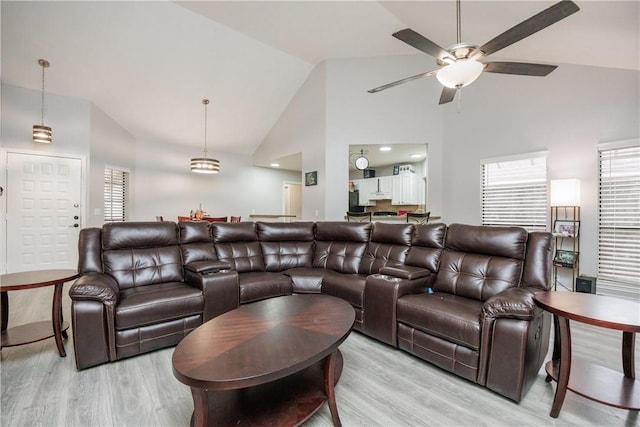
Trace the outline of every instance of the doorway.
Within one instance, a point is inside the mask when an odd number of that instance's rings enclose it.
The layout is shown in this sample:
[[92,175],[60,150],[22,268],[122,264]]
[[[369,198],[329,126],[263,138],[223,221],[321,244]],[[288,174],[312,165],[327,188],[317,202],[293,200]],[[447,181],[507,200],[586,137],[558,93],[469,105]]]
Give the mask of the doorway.
[[6,203],[5,207],[6,229],[4,245],[6,260],[5,270],[7,273],[56,268],[77,268],[78,256],[78,238],[82,223],[82,159],[70,156],[54,156],[28,153],[8,152],[6,158],[6,184],[5,191]]
[[295,215],[295,219],[290,217],[284,219],[288,220],[299,220],[302,215],[302,188],[301,183],[284,183],[284,192],[283,196],[284,202],[284,215]]

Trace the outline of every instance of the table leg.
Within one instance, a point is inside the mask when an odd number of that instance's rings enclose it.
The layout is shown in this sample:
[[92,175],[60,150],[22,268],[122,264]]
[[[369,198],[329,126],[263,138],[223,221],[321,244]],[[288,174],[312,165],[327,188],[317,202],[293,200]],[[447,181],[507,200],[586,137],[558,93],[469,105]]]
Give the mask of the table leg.
[[558,316],[557,315],[560,346],[560,360],[557,386],[550,414],[550,417],[557,418],[563,404],[566,395],[569,379],[571,367],[571,340],[569,319]]
[[[556,315],[553,315],[553,322],[554,334],[553,347],[552,360],[560,360],[560,352],[561,348],[560,343],[560,335],[558,323],[558,319]],[[549,383],[552,379],[551,375],[547,374],[545,381]]]
[[632,379],[635,379],[635,362],[634,358],[635,340],[635,333],[631,332],[624,331],[623,334],[622,355],[623,371],[625,376]]
[[62,331],[62,297],[63,283],[56,283],[54,290],[52,308],[52,320],[53,326],[54,336],[59,353],[61,357],[66,357],[66,352],[64,347]]
[[198,388],[192,387],[191,386],[191,390],[194,403],[194,411],[193,416],[191,422],[191,427],[208,427],[208,417],[209,413],[208,406],[208,401],[207,390]]
[[328,399],[328,403],[330,410],[334,427],[341,427],[341,422],[339,416],[335,399],[335,393],[334,386],[335,382],[334,378],[335,362],[338,353],[338,349],[324,359],[324,383],[325,389]]
[[8,294],[5,290],[0,293],[1,316],[1,331],[3,332],[7,329],[8,323],[9,309]]

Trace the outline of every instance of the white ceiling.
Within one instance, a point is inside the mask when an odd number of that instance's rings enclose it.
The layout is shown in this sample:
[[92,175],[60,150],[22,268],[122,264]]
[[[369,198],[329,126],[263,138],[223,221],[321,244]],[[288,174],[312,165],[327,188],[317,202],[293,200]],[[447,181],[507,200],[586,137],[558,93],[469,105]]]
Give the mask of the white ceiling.
[[[444,47],[455,43],[455,1],[374,1],[208,1],[186,2],[147,1],[141,2],[40,2],[2,1],[2,82],[39,90],[41,72],[36,59],[45,58],[51,62],[46,79],[48,92],[90,100],[139,139],[170,141],[187,145],[185,149],[197,152],[202,147],[204,126],[202,98],[210,98],[208,144],[211,151],[250,154],[254,152],[316,64],[326,59],[389,55],[423,54],[390,36],[394,32],[409,26]],[[577,1],[581,11],[493,55],[492,59],[506,59],[559,64],[574,64],[640,70],[640,1]],[[550,1],[462,1],[462,40],[480,45],[555,2]]]

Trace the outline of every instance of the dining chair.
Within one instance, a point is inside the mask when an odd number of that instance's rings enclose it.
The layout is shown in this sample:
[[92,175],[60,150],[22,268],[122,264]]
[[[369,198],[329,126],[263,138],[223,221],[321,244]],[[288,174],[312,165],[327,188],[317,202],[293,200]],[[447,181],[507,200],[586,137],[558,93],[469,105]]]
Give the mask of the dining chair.
[[371,222],[371,212],[351,212],[347,211],[346,214],[348,223],[349,222]]
[[425,224],[429,221],[430,213],[431,212],[421,213],[414,213],[408,212],[406,215],[406,222],[409,223]]
[[230,222],[234,223],[239,222],[241,222],[241,216],[231,216],[230,218]]
[[228,217],[226,216],[222,217],[204,217],[203,220],[210,222],[228,222]]
[[162,222],[164,221],[163,216],[156,216],[156,221],[158,222]]

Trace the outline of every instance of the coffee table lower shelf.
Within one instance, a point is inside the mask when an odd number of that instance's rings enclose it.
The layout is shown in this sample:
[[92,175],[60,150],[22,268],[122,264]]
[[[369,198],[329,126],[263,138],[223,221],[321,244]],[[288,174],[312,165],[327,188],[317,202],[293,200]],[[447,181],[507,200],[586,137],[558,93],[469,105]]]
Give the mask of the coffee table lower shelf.
[[[627,377],[622,373],[612,369],[576,358],[571,362],[571,370],[567,389],[584,397],[603,404],[623,409],[634,410],[640,410],[640,381]],[[552,379],[557,382],[559,375],[559,360],[546,362],[545,370]]]
[[[269,383],[247,388],[221,391],[213,390],[207,390],[209,417],[209,426],[240,426],[247,427],[270,426],[298,426],[310,418],[328,399],[324,389],[324,378],[323,361],[319,361],[305,369],[294,374]],[[336,357],[334,375],[334,386],[339,380],[343,367],[343,357],[338,350]],[[191,423],[193,427],[194,420],[192,415]]]

